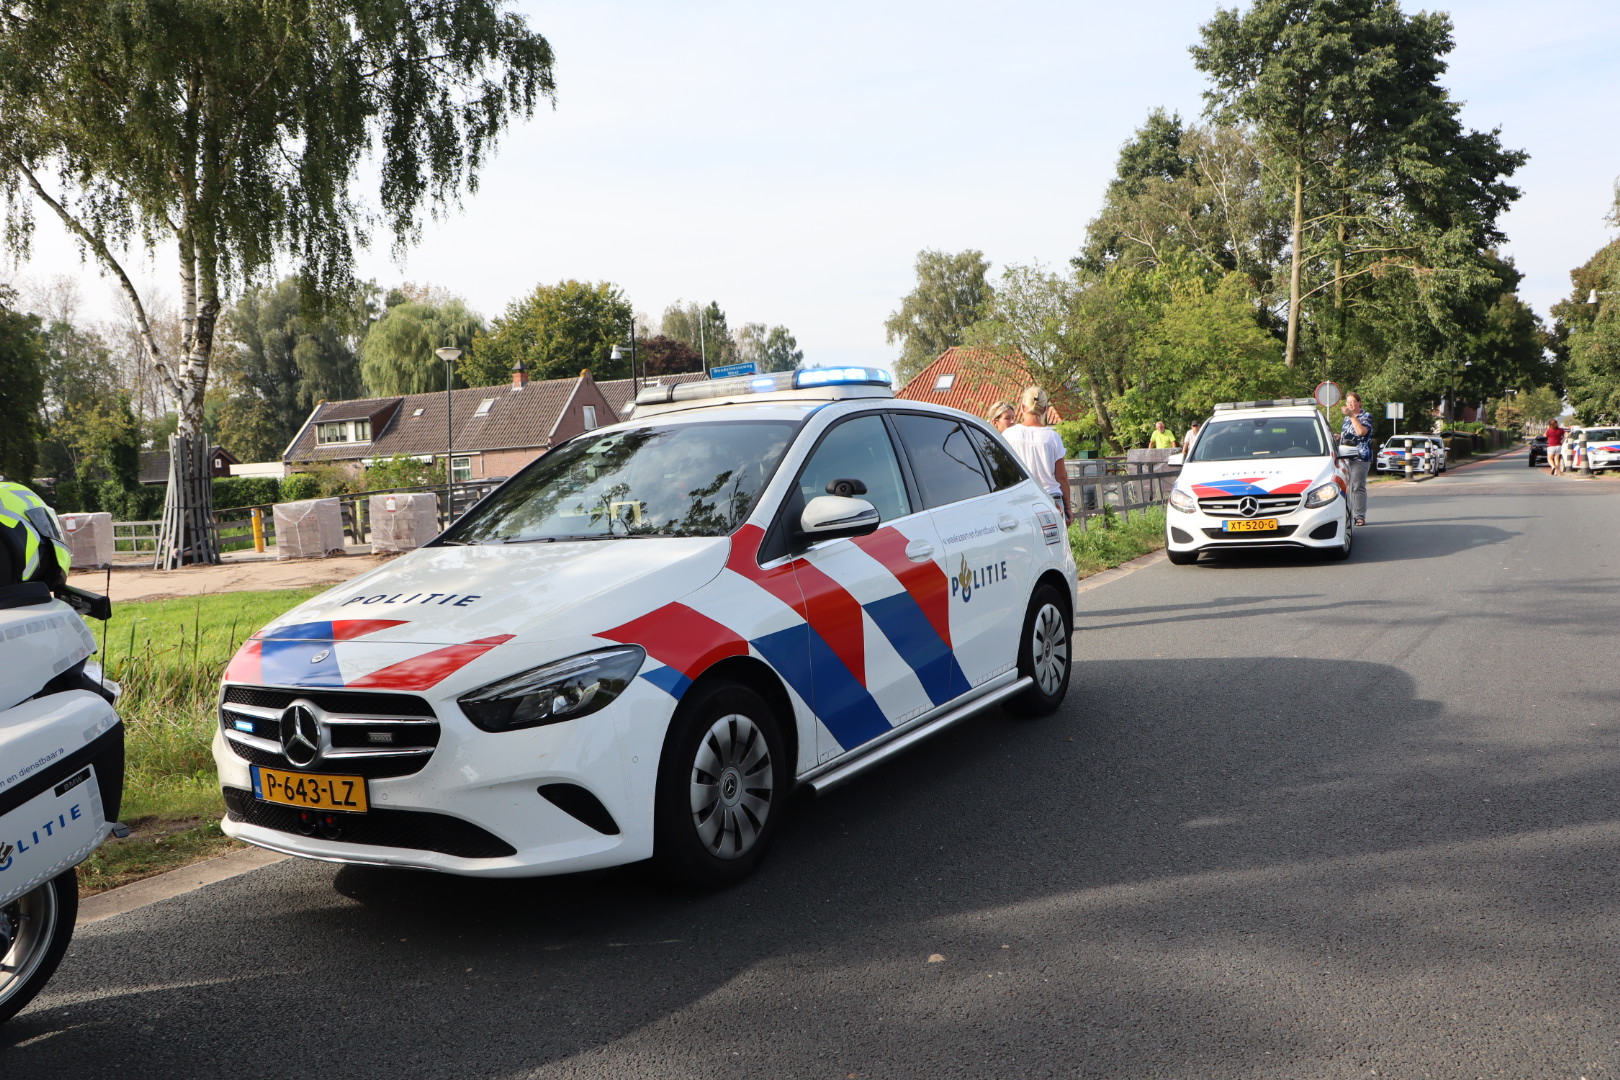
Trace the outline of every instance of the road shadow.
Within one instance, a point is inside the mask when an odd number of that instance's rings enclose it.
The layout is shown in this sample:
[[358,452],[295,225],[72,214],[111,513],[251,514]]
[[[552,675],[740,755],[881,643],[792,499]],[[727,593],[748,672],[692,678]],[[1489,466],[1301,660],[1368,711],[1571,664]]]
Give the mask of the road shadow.
[[[1403,670],[1375,663],[1259,658],[1079,662],[1066,708],[1045,720],[976,717],[824,799],[795,803],[771,857],[751,880],[725,893],[693,894],[655,885],[639,867],[568,877],[500,882],[292,861],[86,928],[51,989],[0,1034],[6,1075],[154,1077],[903,1076],[937,1075],[1166,1076],[1350,1075],[1324,1063],[1354,1061],[1382,1013],[1347,989],[1462,979],[1488,940],[1488,964],[1557,972],[1593,1016],[1614,1015],[1617,990],[1594,970],[1611,961],[1542,934],[1537,926],[1600,925],[1613,911],[1610,891],[1557,887],[1591,865],[1613,865],[1620,812],[1620,737],[1612,727],[1539,756],[1477,738],[1470,721],[1418,696]],[[1545,1075],[1571,1055],[1596,1053],[1592,1031],[1566,1025],[1554,1047],[1527,1035],[1504,1003],[1496,1075]],[[1355,1007],[1366,1026],[1348,1034],[1334,1010]],[[1536,914],[1525,923],[1486,916],[1511,907]],[[1590,704],[1607,721],[1612,701]]]

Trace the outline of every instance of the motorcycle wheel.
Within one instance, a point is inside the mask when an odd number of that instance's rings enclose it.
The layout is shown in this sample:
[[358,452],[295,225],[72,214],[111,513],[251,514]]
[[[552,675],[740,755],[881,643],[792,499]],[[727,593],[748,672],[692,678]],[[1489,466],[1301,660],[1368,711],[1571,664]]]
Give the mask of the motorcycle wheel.
[[0,948],[9,940],[9,947],[0,959],[0,1023],[10,1019],[35,997],[54,972],[64,955],[72,936],[78,910],[78,894],[75,871],[71,868],[0,909]]

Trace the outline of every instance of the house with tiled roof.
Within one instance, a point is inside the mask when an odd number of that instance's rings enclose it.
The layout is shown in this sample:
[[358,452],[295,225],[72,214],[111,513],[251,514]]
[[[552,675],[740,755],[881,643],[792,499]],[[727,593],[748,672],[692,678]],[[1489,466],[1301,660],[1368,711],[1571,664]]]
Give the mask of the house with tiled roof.
[[[1020,363],[1001,358],[988,350],[958,346],[949,348],[937,359],[919,372],[895,393],[896,398],[934,403],[963,410],[983,418],[997,400],[1016,404],[1020,393],[1032,380]],[[1063,419],[1056,406],[1050,406],[1045,422],[1052,425]]]
[[520,368],[509,386],[475,387],[452,391],[319,403],[281,456],[290,467],[331,462],[357,469],[398,455],[426,461],[443,460],[448,439],[452,448],[452,475],[458,481],[509,476],[553,446],[581,432],[617,421],[618,412],[586,370],[576,378],[530,381]]

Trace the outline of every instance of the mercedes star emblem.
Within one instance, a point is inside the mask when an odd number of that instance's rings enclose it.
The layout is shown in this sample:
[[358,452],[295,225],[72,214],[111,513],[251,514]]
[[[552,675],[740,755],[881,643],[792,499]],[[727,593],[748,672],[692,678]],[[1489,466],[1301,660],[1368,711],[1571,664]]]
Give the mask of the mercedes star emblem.
[[1260,506],[1258,499],[1253,496],[1245,496],[1239,500],[1238,507],[1240,512],[1246,517],[1253,517],[1259,512]]
[[284,754],[290,763],[299,766],[307,766],[313,763],[319,755],[322,740],[320,722],[311,706],[303,702],[296,702],[284,710],[280,719],[280,743]]

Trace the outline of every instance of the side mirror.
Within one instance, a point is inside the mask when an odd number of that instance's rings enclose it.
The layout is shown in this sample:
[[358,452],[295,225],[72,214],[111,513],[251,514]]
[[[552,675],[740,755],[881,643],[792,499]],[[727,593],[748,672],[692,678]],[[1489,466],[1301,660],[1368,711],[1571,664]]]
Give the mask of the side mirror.
[[1180,466],[1184,464],[1185,460],[1185,455],[1182,451],[1169,455],[1165,460],[1165,464],[1171,466]]
[[834,495],[823,495],[810,500],[801,515],[799,525],[802,536],[810,541],[865,535],[875,531],[881,522],[879,512],[871,503],[856,498]]
[[1337,457],[1343,460],[1359,457],[1360,451],[1360,447],[1353,445],[1339,445]]

